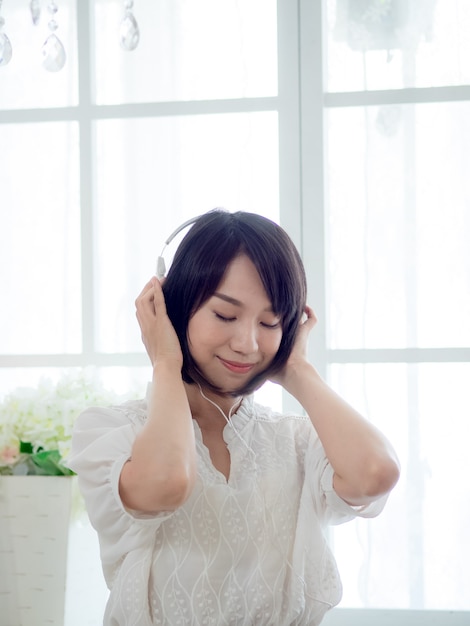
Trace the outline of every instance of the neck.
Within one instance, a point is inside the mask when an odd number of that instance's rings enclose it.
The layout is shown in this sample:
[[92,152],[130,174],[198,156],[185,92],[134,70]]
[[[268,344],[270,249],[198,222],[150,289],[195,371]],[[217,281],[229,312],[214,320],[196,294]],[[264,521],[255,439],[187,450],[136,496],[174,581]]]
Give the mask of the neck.
[[217,394],[212,391],[206,390],[200,387],[196,384],[185,384],[186,390],[192,415],[201,427],[212,428],[224,428],[227,422],[236,411],[241,403],[243,396],[235,397]]

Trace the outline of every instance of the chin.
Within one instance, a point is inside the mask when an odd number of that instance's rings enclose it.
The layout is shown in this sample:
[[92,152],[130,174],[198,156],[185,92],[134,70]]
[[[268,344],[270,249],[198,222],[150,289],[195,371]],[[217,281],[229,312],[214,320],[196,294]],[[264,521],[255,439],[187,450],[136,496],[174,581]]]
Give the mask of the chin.
[[222,397],[238,397],[252,394],[262,386],[266,381],[268,377],[267,371],[269,366],[249,376],[244,380],[232,380],[231,384],[227,384],[227,377],[224,375],[224,380],[219,383],[216,379],[206,375],[199,369],[199,380],[196,378],[190,381],[196,384],[200,384],[203,389],[206,389]]
[[236,389],[232,391],[229,391],[227,395],[236,396],[241,396],[250,395],[256,391],[266,382],[267,378],[264,371],[255,375],[250,378],[244,383],[242,385],[238,385]]

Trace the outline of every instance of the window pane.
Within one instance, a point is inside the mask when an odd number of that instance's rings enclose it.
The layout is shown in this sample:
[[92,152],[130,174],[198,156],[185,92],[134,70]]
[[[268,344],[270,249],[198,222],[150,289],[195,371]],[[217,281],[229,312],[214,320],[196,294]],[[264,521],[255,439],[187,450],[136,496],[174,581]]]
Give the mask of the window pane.
[[162,0],[158,2],[143,0],[136,2],[133,11],[140,28],[140,41],[136,49],[131,52],[121,49],[119,43],[119,24],[123,14],[123,3],[112,0],[95,1],[96,103],[101,104],[135,102],[189,100],[273,96],[277,94],[277,45],[276,0]]
[[151,380],[151,368],[149,363],[149,367],[128,367],[124,366],[83,368],[77,367],[36,367],[0,368],[0,403],[8,393],[20,387],[36,388],[43,379],[47,380],[54,384],[65,377],[73,379],[78,378],[81,372],[85,372],[105,390],[123,397],[123,401],[136,398],[141,398],[145,396],[147,385]]
[[72,517],[69,534],[69,542],[67,558],[67,580],[66,587],[65,626],[98,626],[103,623],[103,618],[109,594],[102,571],[99,548],[98,535],[84,512],[85,508],[81,499],[77,496],[74,503],[75,509]]
[[[96,275],[97,287],[98,345],[101,352],[142,351],[142,344],[135,317],[134,299],[155,270],[156,258],[160,254],[165,240],[183,221],[218,206],[233,210],[249,210],[279,220],[277,113],[267,113],[235,114],[132,120],[113,120],[98,122],[96,127],[98,164],[98,211],[97,215],[98,249]],[[165,255],[167,265],[176,246],[174,241]]]
[[7,35],[12,47],[12,57],[9,63],[0,68],[0,109],[15,109],[71,106],[78,104],[78,78],[76,16],[76,0],[60,0],[55,18],[59,28],[54,32],[62,43],[66,52],[66,64],[60,71],[50,72],[43,68],[42,46],[51,33],[48,27],[50,16],[47,10],[47,3],[43,2],[40,19],[38,25],[33,25],[28,1],[24,0],[20,2],[3,2],[1,14],[5,21],[2,33]]
[[0,310],[0,326],[3,330],[0,341],[0,353],[46,354],[81,351],[80,242],[79,190],[78,183],[78,129],[74,123],[45,123],[21,125],[0,125],[0,145],[9,147],[0,151],[1,193],[0,263],[2,279],[2,306]]
[[359,607],[470,610],[470,595],[463,591],[470,588],[470,566],[468,556],[470,552],[470,504],[466,482],[466,469],[468,465],[468,441],[470,436],[468,387],[470,364],[395,364],[335,365],[330,367],[331,383],[335,389],[361,411],[389,437],[396,448],[402,465],[401,477],[383,513],[372,521],[360,520],[334,529],[334,545],[344,585],[343,606]]
[[327,51],[327,91],[356,91],[469,84],[470,80],[470,65],[466,60],[470,55],[470,5],[467,0],[417,0],[410,2],[399,0],[368,0],[357,2],[346,0],[327,0],[328,12]]
[[18,388],[23,387],[36,388],[41,379],[48,379],[54,383],[58,381],[61,375],[64,371],[64,368],[58,368],[46,367],[42,368],[34,367],[26,367],[10,368],[2,367],[0,370],[0,403],[4,400],[5,396]]
[[436,347],[462,347],[470,345],[470,249],[469,245],[470,227],[468,162],[470,158],[470,104],[466,103],[434,104],[342,109],[330,110],[328,114],[328,193],[329,197],[328,222],[330,313],[329,343],[332,348]]
[[127,367],[123,366],[111,367],[102,367],[97,370],[104,387],[120,395],[126,396],[126,399],[139,399],[145,397],[147,389],[147,385],[151,382],[151,369],[149,360],[149,367]]

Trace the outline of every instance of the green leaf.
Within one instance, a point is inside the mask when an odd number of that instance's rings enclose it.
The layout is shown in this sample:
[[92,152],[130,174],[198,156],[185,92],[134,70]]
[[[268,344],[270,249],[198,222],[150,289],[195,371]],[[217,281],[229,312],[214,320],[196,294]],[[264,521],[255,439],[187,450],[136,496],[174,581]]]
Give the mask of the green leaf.
[[33,447],[31,443],[27,442],[20,441],[20,445],[19,450],[20,453],[28,454],[32,454],[33,452]]
[[67,476],[75,474],[71,470],[65,467],[61,462],[61,456],[59,450],[53,450],[51,451],[41,451],[31,455],[31,459],[37,469],[36,473],[40,475],[59,476]]

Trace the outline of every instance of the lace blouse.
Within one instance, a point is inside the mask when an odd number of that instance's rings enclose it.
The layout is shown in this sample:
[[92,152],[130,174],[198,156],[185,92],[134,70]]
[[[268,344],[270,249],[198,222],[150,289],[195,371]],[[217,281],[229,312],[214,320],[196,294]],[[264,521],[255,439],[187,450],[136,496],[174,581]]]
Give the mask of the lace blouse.
[[203,625],[220,626],[313,626],[319,624],[325,612],[341,599],[341,585],[335,562],[324,536],[325,526],[346,521],[356,516],[373,517],[382,510],[386,497],[364,507],[350,507],[333,490],[333,470],[310,420],[304,416],[279,414],[256,403],[248,396],[225,429],[224,438],[231,456],[231,468],[228,481],[213,465],[198,426],[194,420],[198,461],[198,478],[189,499],[177,511],[148,516],[126,509],[120,500],[118,486],[122,466],[130,458],[133,440],[146,419],[146,401],[131,402],[118,407],[88,409],[76,422],[69,465],[77,474],[91,522],[98,532],[103,570],[110,593],[104,620],[105,626]]

